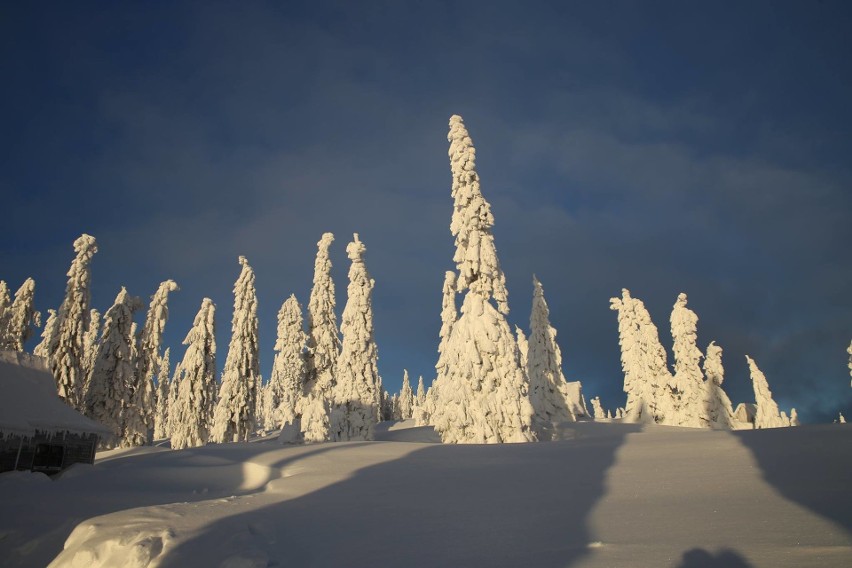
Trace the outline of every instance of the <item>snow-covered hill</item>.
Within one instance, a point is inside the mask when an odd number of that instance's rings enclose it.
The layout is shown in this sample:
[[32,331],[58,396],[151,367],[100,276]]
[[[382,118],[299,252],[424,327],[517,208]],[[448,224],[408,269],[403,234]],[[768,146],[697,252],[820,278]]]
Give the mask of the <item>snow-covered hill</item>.
[[386,566],[679,567],[846,567],[852,558],[852,427],[837,425],[731,432],[599,423],[565,423],[558,442],[485,446],[436,444],[429,428],[407,428],[411,423],[381,426],[376,433],[384,441],[341,443],[286,447],[273,440],[171,451],[155,447],[102,454],[94,466],[76,466],[52,482],[41,474],[9,473],[0,476],[0,557],[6,566],[96,566],[328,566],[367,567]]

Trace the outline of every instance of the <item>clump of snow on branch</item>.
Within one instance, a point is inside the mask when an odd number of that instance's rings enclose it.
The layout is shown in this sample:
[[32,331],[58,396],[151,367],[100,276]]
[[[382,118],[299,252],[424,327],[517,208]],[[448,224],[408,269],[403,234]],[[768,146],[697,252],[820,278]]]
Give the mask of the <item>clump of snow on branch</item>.
[[239,256],[239,262],[242,267],[241,272],[234,286],[234,309],[232,321],[232,334],[228,353],[222,374],[222,382],[214,415],[213,429],[211,433],[212,440],[219,443],[235,441],[247,441],[254,428],[258,386],[260,384],[257,303],[254,273],[244,256]]
[[373,429],[379,418],[382,388],[378,370],[378,353],[374,335],[372,301],[371,297],[375,282],[368,273],[364,259],[366,248],[355,232],[352,242],[347,245],[346,251],[351,263],[349,274],[348,297],[343,313],[341,328],[343,338],[342,351],[337,363],[337,376],[333,391],[333,407],[331,421],[331,439],[335,441],[370,440],[373,436]]

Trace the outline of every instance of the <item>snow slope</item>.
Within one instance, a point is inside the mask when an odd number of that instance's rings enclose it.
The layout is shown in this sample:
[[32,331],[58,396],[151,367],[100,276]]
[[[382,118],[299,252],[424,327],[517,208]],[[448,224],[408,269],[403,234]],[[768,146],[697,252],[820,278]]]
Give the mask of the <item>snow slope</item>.
[[559,430],[561,442],[496,445],[444,445],[411,440],[435,440],[434,433],[406,422],[377,427],[378,441],[284,447],[272,441],[211,446],[178,451],[149,448],[115,451],[102,455],[94,466],[75,467],[53,482],[40,474],[16,473],[0,475],[0,557],[7,566],[55,566],[392,566],[679,567],[848,567],[852,558],[852,427],[836,425],[734,432],[604,423],[564,423]]

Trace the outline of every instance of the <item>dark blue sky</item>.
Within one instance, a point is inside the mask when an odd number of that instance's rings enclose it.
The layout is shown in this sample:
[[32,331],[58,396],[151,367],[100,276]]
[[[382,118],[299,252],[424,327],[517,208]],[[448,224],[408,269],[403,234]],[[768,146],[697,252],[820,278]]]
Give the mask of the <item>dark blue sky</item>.
[[851,13],[845,2],[203,2],[201,3],[21,2],[0,6],[0,193],[0,275],[14,290],[28,275],[37,279],[37,307],[44,311],[61,303],[73,239],[84,231],[97,237],[101,249],[93,264],[93,305],[105,312],[121,285],[147,299],[162,279],[174,278],[183,290],[173,295],[166,341],[177,352],[204,295],[216,302],[220,366],[226,357],[238,255],[246,255],[257,273],[264,375],[272,365],[276,310],[291,292],[307,304],[316,244],[325,230],[337,235],[332,251],[340,314],[344,305],[348,265],[344,247],[356,230],[368,247],[367,264],[376,282],[374,303],[380,370],[389,389],[399,389],[403,366],[431,381],[436,354],[443,273],[452,267],[450,176],[446,136],[449,115],[462,114],[475,142],[483,191],[494,210],[496,243],[510,290],[510,323],[528,327],[533,272],[542,280],[562,349],[566,375],[611,407],[623,404],[616,318],[607,301],[624,287],[646,302],[670,353],[669,313],[681,290],[699,316],[700,347],[714,340],[725,349],[726,387],[735,402],[753,400],[744,354],[755,356],[782,408],[797,407],[803,420],[822,421],[852,408],[846,350],[852,335],[852,169]]

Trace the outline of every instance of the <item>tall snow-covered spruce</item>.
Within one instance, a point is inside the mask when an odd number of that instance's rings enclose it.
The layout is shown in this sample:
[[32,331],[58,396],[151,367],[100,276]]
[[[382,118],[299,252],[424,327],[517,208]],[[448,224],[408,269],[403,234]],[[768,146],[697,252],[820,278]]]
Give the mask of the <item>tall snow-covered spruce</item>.
[[33,354],[37,356],[49,360],[50,354],[50,346],[57,331],[57,310],[52,309],[48,309],[48,316],[41,334],[42,341],[37,344],[33,350]]
[[245,257],[240,256],[239,260],[242,270],[234,286],[234,310],[232,322],[232,336],[222,376],[222,383],[217,404],[215,409],[212,440],[219,443],[235,441],[247,441],[254,428],[254,424],[258,387],[260,383],[258,335],[257,301],[255,287],[255,275]]
[[411,418],[413,415],[414,403],[414,394],[411,385],[408,370],[404,369],[403,379],[399,396],[399,410],[401,419],[405,420]]
[[128,437],[128,420],[132,423],[134,410],[131,406],[131,399],[135,371],[132,358],[132,345],[135,340],[133,336],[133,313],[142,307],[142,301],[137,297],[131,297],[123,286],[113,305],[107,312],[104,319],[103,333],[85,401],[86,414],[110,429],[124,447],[135,445],[132,439],[132,431]]
[[697,345],[697,315],[687,307],[687,294],[680,293],[673,307],[670,319],[675,363],[674,381],[677,386],[675,416],[674,425],[689,427],[709,427],[710,423],[709,410],[705,400],[704,377],[699,363],[703,356]]
[[154,377],[157,373],[163,332],[169,316],[167,303],[169,293],[179,289],[175,281],[167,280],[159,285],[158,289],[152,297],[140,339],[136,370],[135,381],[132,390],[132,409],[137,415],[132,422],[135,426],[132,432],[128,432],[125,437],[131,445],[144,445],[150,443],[154,427]]
[[707,348],[703,368],[706,379],[705,384],[705,399],[708,412],[708,417],[712,425],[718,428],[729,429],[733,427],[733,408],[730,399],[722,388],[724,380],[724,368],[722,362],[722,348],[711,341]]
[[171,399],[170,384],[169,380],[170,374],[170,349],[166,348],[164,354],[157,364],[158,371],[155,401],[154,427],[153,434],[154,440],[164,439],[170,436],[169,425],[169,404]]
[[309,335],[308,340],[308,381],[305,388],[306,396],[302,406],[301,428],[305,442],[320,442],[330,440],[329,422],[330,405],[332,400],[337,361],[341,345],[335,314],[336,307],[334,285],[331,276],[331,263],[328,251],[335,238],[331,232],[323,234],[319,242],[315,265],[313,284],[308,306]]
[[305,353],[307,338],[303,325],[302,308],[295,296],[291,295],[282,305],[279,311],[276,343],[274,348],[275,354],[270,383],[273,411],[272,420],[275,429],[295,422],[303,393],[307,372]]
[[341,321],[342,350],[337,363],[337,374],[333,392],[333,408],[330,423],[332,441],[365,440],[372,439],[374,426],[378,420],[381,401],[381,383],[377,367],[378,355],[374,335],[371,297],[375,282],[369,275],[364,260],[365,246],[356,234],[345,250],[351,262],[349,273],[348,297]]
[[505,318],[508,308],[505,280],[497,257],[492,230],[494,220],[488,203],[481,193],[479,177],[475,168],[475,148],[460,116],[455,115],[450,118],[448,139],[454,203],[451,231],[455,238],[456,250],[454,257],[458,273],[455,291],[465,294],[460,317],[453,325],[439,358],[436,399],[430,421],[445,443],[491,443],[532,441],[536,439],[532,427],[533,410],[529,401],[527,380],[521,367],[518,346]]
[[38,325],[40,315],[34,309],[35,280],[28,278],[15,293],[15,299],[0,318],[0,349],[16,351],[23,351],[25,342],[32,336],[34,325]]
[[217,392],[216,377],[215,306],[209,298],[204,298],[199,311],[195,317],[193,326],[183,341],[187,348],[182,361],[178,365],[171,389],[177,393],[169,409],[169,420],[172,449],[180,449],[205,445],[209,441]]
[[747,363],[749,367],[755,396],[756,405],[755,428],[758,429],[782,427],[790,426],[790,422],[779,409],[777,404],[774,400],[765,376],[752,358],[746,355]]
[[67,274],[68,278],[65,297],[57,313],[56,330],[48,349],[50,367],[56,382],[59,396],[70,405],[80,410],[84,410],[83,389],[84,382],[83,367],[85,355],[83,347],[84,337],[88,329],[90,302],[91,260],[98,250],[95,238],[84,233],[74,243],[75,257]]
[[[556,341],[557,331],[550,324],[548,308],[541,283],[533,276],[534,292],[530,320],[530,335],[527,341],[527,369],[530,398],[535,413],[534,421],[539,439],[553,438],[555,432],[555,425],[561,422],[577,420],[569,401],[566,382],[562,369],[561,351]],[[519,346],[524,342],[519,335]]]

